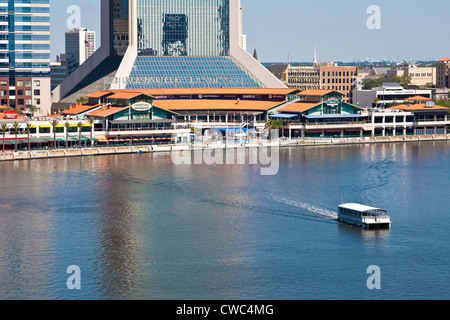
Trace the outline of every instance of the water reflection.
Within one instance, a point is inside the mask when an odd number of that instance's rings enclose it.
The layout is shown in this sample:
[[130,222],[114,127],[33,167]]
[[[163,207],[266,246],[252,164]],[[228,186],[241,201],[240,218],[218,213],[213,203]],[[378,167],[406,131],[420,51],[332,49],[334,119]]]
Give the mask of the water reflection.
[[[5,298],[202,299],[293,299],[317,297],[330,298],[370,298],[369,292],[355,290],[355,279],[367,266],[381,262],[399,274],[406,265],[413,265],[422,270],[433,270],[437,274],[444,274],[449,263],[448,244],[444,241],[450,218],[441,210],[450,206],[448,198],[438,200],[439,194],[450,187],[448,176],[449,144],[394,144],[281,149],[280,154],[280,170],[277,176],[261,176],[258,165],[173,165],[169,154],[118,155],[101,157],[36,160],[26,162],[0,163],[0,278],[0,297]],[[333,218],[342,198],[346,202],[357,202],[387,209],[393,221],[392,230],[364,230],[337,223]],[[80,264],[83,276],[81,292],[69,292],[65,286],[67,265]],[[384,295],[402,292],[405,284],[400,276],[388,283],[395,289],[382,291]],[[346,271],[346,282],[336,280],[336,266]],[[424,275],[427,283],[435,283],[431,272]],[[435,287],[420,287],[431,297]]]

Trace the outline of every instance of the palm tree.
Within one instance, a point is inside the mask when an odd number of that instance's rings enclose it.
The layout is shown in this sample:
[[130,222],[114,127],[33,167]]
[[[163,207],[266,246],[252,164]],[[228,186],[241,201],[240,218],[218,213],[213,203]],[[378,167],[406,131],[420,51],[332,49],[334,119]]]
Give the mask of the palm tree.
[[65,145],[67,149],[68,147],[68,136],[70,125],[70,123],[69,122],[65,122],[64,127],[65,127],[66,135],[66,141]]
[[81,137],[82,129],[84,125],[85,124],[81,121],[77,123],[77,125],[79,133],[79,145],[81,148]]
[[15,121],[12,126],[13,129],[15,133],[15,151],[17,151],[17,138],[18,132],[20,128],[20,124],[16,121]]
[[39,110],[38,109],[35,105],[31,105],[29,108],[29,110],[31,113],[32,118],[34,118],[35,113]]
[[91,128],[90,133],[90,143],[92,146],[93,142],[93,126],[95,121],[94,117],[90,116],[88,118],[87,116],[87,121],[89,124]]
[[31,148],[30,137],[31,126],[32,127],[31,123],[27,122],[26,125],[26,129],[28,137],[28,150],[32,149]]
[[282,120],[278,119],[277,120],[273,119],[268,119],[265,126],[265,129],[269,129],[269,134],[271,129],[284,129],[284,125]]
[[375,107],[378,107],[379,102],[380,104],[380,99],[376,97],[376,98],[373,99],[374,104],[375,102]]
[[53,147],[56,148],[56,128],[59,124],[60,121],[56,119],[51,121],[50,122],[50,123],[53,129],[54,139],[53,143]]
[[9,124],[5,123],[2,123],[0,127],[1,130],[3,134],[3,152],[5,152],[5,138],[6,130],[7,132],[9,128]]

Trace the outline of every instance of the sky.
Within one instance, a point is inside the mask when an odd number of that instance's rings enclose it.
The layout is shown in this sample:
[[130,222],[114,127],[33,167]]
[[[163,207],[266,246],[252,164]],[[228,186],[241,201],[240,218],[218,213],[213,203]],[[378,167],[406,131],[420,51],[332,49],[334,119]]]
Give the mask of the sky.
[[[294,62],[312,62],[314,53],[314,45],[317,49],[317,57],[319,61],[334,61],[351,62],[368,59],[379,61],[388,57],[392,60],[437,60],[450,55],[450,20],[448,16],[450,1],[446,0],[338,0],[307,0],[241,0],[243,11],[243,30],[247,37],[247,49],[251,54],[256,48],[260,61],[265,62],[286,62],[290,58]],[[100,0],[50,0],[51,14],[51,34],[52,60],[60,53],[64,52],[64,33],[68,31],[67,20],[70,15],[66,13],[68,7],[75,4],[80,7],[81,27],[97,31],[97,43],[100,44]],[[379,16],[374,16],[373,11],[366,13],[370,5],[377,5],[380,11]],[[379,23],[379,29],[368,29],[367,21]]]

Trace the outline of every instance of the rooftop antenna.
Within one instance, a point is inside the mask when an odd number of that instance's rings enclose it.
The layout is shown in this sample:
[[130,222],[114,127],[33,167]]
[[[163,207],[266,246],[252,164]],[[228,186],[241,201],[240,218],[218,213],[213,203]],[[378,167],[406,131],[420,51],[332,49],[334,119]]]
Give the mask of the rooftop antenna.
[[313,63],[315,67],[317,64],[317,54],[316,45],[314,45],[314,59]]

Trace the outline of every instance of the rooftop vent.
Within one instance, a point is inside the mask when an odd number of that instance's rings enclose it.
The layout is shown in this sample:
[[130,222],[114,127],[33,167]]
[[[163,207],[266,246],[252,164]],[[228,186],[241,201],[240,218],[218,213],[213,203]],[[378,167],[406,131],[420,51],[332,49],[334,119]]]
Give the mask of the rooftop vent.
[[435,106],[435,102],[433,101],[426,101],[425,106],[427,108],[433,108]]

